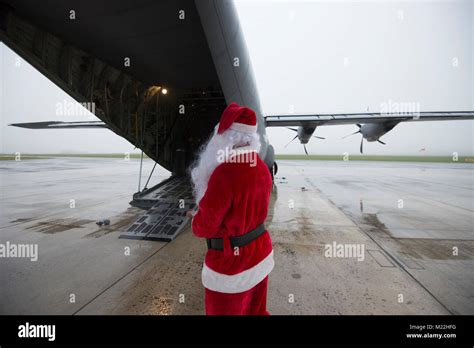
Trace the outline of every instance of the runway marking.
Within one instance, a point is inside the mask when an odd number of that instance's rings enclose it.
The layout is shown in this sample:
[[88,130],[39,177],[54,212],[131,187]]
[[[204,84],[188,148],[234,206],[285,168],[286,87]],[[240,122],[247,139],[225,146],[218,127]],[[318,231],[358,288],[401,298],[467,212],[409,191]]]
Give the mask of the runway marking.
[[78,309],[71,314],[75,315],[83,309],[94,301],[103,294],[119,282],[125,278],[134,271],[146,262],[156,254],[168,245],[170,244],[169,242],[163,245],[131,269],[123,275],[119,277],[116,281],[113,282],[103,290],[98,293],[98,294],[88,301]]
[[[424,179],[419,179],[411,177],[408,178],[408,179],[420,182],[433,184],[442,185],[462,190],[466,190],[466,189],[474,191],[474,188],[472,187],[464,187],[447,184],[444,182],[440,182],[432,181]],[[385,177],[387,175],[394,177],[396,177],[402,179],[407,179],[407,177],[404,177],[396,175],[384,173]]]
[[[433,201],[447,206],[452,208],[459,209],[463,210],[469,213],[473,213],[474,211],[474,210],[469,209],[452,204],[437,200],[438,199],[430,198],[420,198],[420,196],[415,195],[412,193],[408,191],[401,189],[397,185],[397,189],[391,188],[390,188],[386,186],[384,188],[391,191],[397,192],[402,192],[407,195],[412,197],[416,200],[424,202],[427,204],[434,206],[435,206],[428,201]],[[473,214],[469,214],[470,217]]]
[[379,250],[367,250],[368,254],[372,256],[377,263],[382,267],[385,267],[392,268],[396,267],[394,263],[382,252]]
[[[62,216],[64,216],[64,211],[62,210],[57,210],[59,211],[55,212],[34,217],[30,218],[28,218],[28,221],[23,221],[27,219],[22,219],[20,218],[12,221],[19,221],[15,223],[8,223],[8,221],[6,225],[0,225],[0,228],[4,228],[16,226],[22,224],[23,224],[34,221],[53,217],[57,215]],[[108,196],[111,198],[107,200],[101,200],[96,203],[90,204],[89,203],[86,207],[80,208],[75,208],[78,209],[90,210],[89,208],[95,207],[103,204],[106,203],[115,201],[117,198],[121,197],[130,196],[129,192],[123,194],[116,195],[112,196]],[[60,201],[59,198],[58,201]]]

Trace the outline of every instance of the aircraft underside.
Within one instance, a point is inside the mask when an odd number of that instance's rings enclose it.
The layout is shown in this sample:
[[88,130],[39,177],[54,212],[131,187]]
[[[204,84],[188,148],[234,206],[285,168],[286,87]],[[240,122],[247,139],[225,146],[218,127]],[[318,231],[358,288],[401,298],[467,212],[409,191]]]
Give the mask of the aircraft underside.
[[0,0],[0,39],[9,47],[77,101],[81,103],[102,121],[79,122],[69,115],[60,122],[56,121],[59,115],[52,115],[53,122],[41,122],[12,125],[29,128],[108,128],[141,150],[158,164],[173,173],[171,179],[145,191],[140,186],[131,203],[149,211],[124,233],[124,237],[172,240],[188,220],[183,212],[193,206],[189,183],[185,175],[199,148],[206,141],[226,106],[232,101],[251,108],[257,113],[257,130],[262,142],[260,155],[272,172],[276,169],[273,149],[266,136],[265,127],[298,127],[295,137],[304,145],[312,138],[322,138],[313,134],[318,126],[353,124],[358,126],[361,135],[360,152],[363,153],[363,140],[384,143],[379,138],[400,122],[456,120],[474,119],[474,111],[427,111],[405,112],[401,109],[360,113],[263,116],[249,56],[236,11],[232,0],[186,0],[164,1],[142,0],[99,0],[87,2],[78,0],[48,0],[40,4],[31,0]]
[[[49,1],[39,6],[35,1],[20,1],[1,2],[0,39],[19,55],[107,124],[110,129],[143,151],[160,165],[177,174],[181,174],[193,158],[194,152],[208,136],[226,105],[226,101],[216,72],[196,8],[193,1],[154,2],[142,1],[101,1],[97,2],[67,1]],[[178,17],[183,10],[184,20]],[[136,18],[143,18],[138,24]]]
[[[194,1],[153,2],[145,1],[102,1],[96,2],[68,1],[50,1],[39,6],[35,1],[6,1],[1,4],[0,33],[3,42],[57,85],[92,112],[113,131],[130,142],[159,164],[177,176],[183,176],[195,153],[217,122],[226,102],[212,59]],[[148,211],[124,232],[124,237],[134,238],[152,235],[151,239],[172,240],[188,221],[184,212],[193,206],[188,180],[174,178],[170,181],[137,194],[131,203]],[[180,200],[185,200],[182,207],[175,205]],[[169,190],[170,184],[175,190]]]

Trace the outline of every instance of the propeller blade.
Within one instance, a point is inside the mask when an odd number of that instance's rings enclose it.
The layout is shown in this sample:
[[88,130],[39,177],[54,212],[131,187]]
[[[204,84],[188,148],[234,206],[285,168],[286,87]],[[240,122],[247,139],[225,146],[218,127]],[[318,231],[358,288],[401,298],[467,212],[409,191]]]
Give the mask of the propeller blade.
[[298,130],[294,128],[289,127],[285,127],[288,129],[293,131],[298,132]]
[[297,134],[291,141],[286,144],[284,148],[285,148],[299,136]]
[[360,133],[360,130],[359,130],[355,132],[350,134],[343,137],[341,138],[343,139],[358,133]]
[[360,153],[363,154],[363,142],[364,138],[362,136],[360,146]]
[[312,136],[318,139],[327,139],[325,137],[315,136],[314,135]]
[[359,129],[363,126],[360,124],[356,124],[356,127],[357,125]]
[[381,141],[382,140],[377,140],[378,142],[384,145],[385,145],[387,144]]
[[306,155],[308,155],[308,152],[305,144],[304,146],[303,144]]

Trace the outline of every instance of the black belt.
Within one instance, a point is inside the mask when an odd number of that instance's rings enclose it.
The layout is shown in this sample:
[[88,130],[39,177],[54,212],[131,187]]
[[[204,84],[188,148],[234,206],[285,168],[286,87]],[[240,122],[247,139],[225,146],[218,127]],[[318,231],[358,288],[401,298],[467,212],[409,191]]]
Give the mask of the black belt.
[[[264,223],[262,223],[254,229],[240,236],[234,237],[230,237],[230,241],[232,249],[236,247],[241,247],[248,244],[259,237],[259,236],[263,234],[266,230]],[[207,243],[208,249],[223,250],[223,238],[208,238]]]

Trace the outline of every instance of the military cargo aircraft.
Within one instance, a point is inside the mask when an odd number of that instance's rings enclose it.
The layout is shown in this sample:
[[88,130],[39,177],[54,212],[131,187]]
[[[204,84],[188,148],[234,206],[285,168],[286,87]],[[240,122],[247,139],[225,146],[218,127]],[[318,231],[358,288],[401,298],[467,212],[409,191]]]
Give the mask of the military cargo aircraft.
[[94,106],[94,113],[101,121],[76,121],[70,122],[52,121],[11,124],[15,126],[34,129],[107,128],[129,141],[158,164],[172,172],[172,177],[149,189],[138,189],[131,204],[147,210],[121,237],[171,241],[188,222],[185,211],[194,206],[186,172],[200,146],[209,136],[225,107],[232,102],[247,106],[256,111],[258,122],[258,130],[262,143],[260,154],[272,173],[276,172],[274,150],[266,134],[266,127],[289,127],[296,132],[296,137],[305,146],[319,126],[356,124],[362,137],[360,149],[363,153],[363,140],[383,142],[379,139],[401,122],[408,122],[474,119],[474,111],[430,111],[390,110],[393,112],[295,115],[263,115],[249,56],[234,4],[232,0],[124,0],[66,1],[0,0],[0,40],[80,103]]

